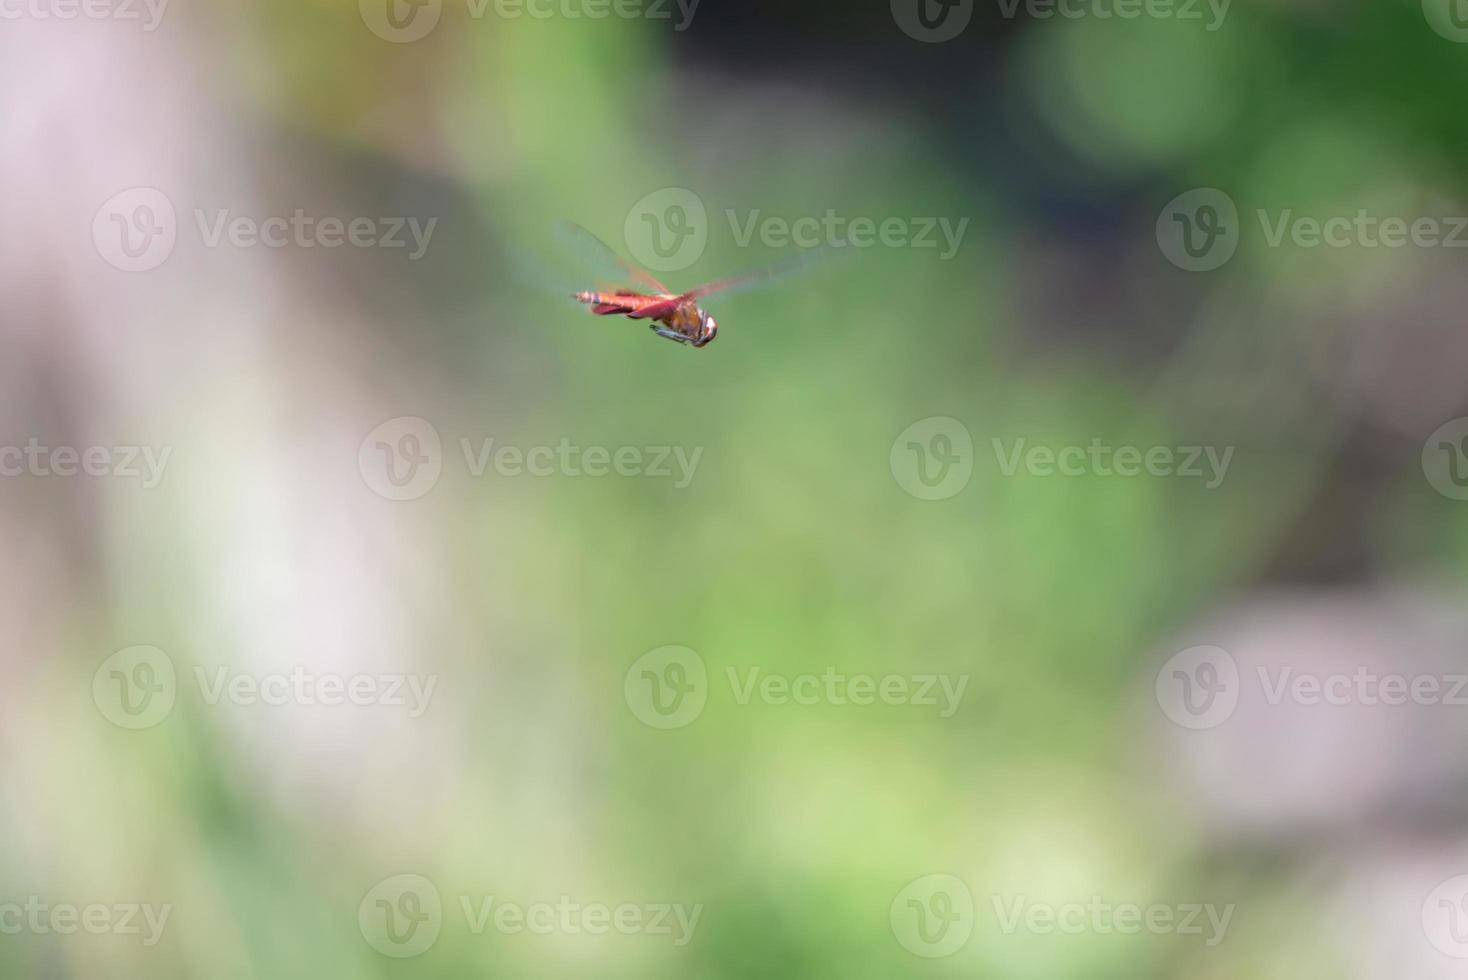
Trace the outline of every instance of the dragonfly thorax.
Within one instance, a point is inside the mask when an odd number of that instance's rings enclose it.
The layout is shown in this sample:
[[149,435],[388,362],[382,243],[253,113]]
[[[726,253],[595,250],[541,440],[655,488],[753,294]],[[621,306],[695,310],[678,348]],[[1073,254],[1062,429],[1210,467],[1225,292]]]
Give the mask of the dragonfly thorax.
[[682,304],[664,319],[660,321],[668,332],[659,331],[662,335],[697,348],[705,346],[715,338],[718,329],[716,320],[694,302],[690,301]]

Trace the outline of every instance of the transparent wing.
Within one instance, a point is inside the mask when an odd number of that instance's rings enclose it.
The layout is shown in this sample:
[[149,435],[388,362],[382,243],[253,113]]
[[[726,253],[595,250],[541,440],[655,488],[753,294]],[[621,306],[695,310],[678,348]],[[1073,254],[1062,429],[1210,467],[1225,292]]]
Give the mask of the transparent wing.
[[725,294],[763,287],[812,270],[842,256],[853,254],[855,250],[849,247],[825,246],[819,248],[803,251],[777,262],[738,275],[699,286],[685,292],[681,298],[695,300],[715,294]]
[[646,271],[623,259],[591,232],[579,225],[568,221],[560,221],[555,224],[553,230],[555,237],[588,273],[599,280],[599,285],[612,286],[628,286],[637,285],[665,294],[673,292]]

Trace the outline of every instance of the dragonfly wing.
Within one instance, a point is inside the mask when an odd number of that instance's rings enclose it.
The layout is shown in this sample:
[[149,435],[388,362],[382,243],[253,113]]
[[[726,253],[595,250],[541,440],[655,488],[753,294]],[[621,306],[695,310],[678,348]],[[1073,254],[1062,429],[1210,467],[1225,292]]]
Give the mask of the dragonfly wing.
[[742,274],[702,285],[686,292],[679,298],[696,300],[717,293],[722,294],[770,285],[792,275],[808,271],[836,257],[840,253],[835,247],[827,246],[816,249],[804,251],[764,267],[748,271]]
[[591,274],[597,277],[606,285],[628,285],[639,284],[660,293],[667,294],[673,292],[647,272],[630,262],[624,260],[591,232],[579,225],[567,220],[555,224],[555,236]]
[[631,319],[660,319],[670,315],[682,305],[687,297],[673,297],[665,300],[647,305],[633,313],[628,314]]

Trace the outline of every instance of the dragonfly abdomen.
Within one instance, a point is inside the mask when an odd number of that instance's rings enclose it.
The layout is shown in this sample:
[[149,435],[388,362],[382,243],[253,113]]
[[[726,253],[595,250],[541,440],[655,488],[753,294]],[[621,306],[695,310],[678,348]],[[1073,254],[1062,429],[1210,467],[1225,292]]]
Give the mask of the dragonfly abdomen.
[[577,301],[590,306],[593,313],[598,315],[621,314],[634,314],[644,309],[665,302],[662,298],[638,293],[621,291],[609,295],[590,291],[584,291],[572,294]]

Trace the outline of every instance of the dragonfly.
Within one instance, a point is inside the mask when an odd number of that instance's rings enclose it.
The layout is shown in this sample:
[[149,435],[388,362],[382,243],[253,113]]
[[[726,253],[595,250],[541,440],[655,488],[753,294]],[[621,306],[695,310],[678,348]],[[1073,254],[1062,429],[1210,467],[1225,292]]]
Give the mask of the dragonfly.
[[589,307],[592,314],[603,316],[621,315],[633,320],[646,320],[658,336],[695,348],[704,348],[716,338],[719,328],[716,320],[699,302],[706,297],[771,282],[809,263],[810,258],[802,256],[680,292],[671,289],[645,270],[622,258],[588,230],[571,222],[561,222],[556,227],[557,235],[609,284],[605,289],[576,291],[571,294],[576,301]]

